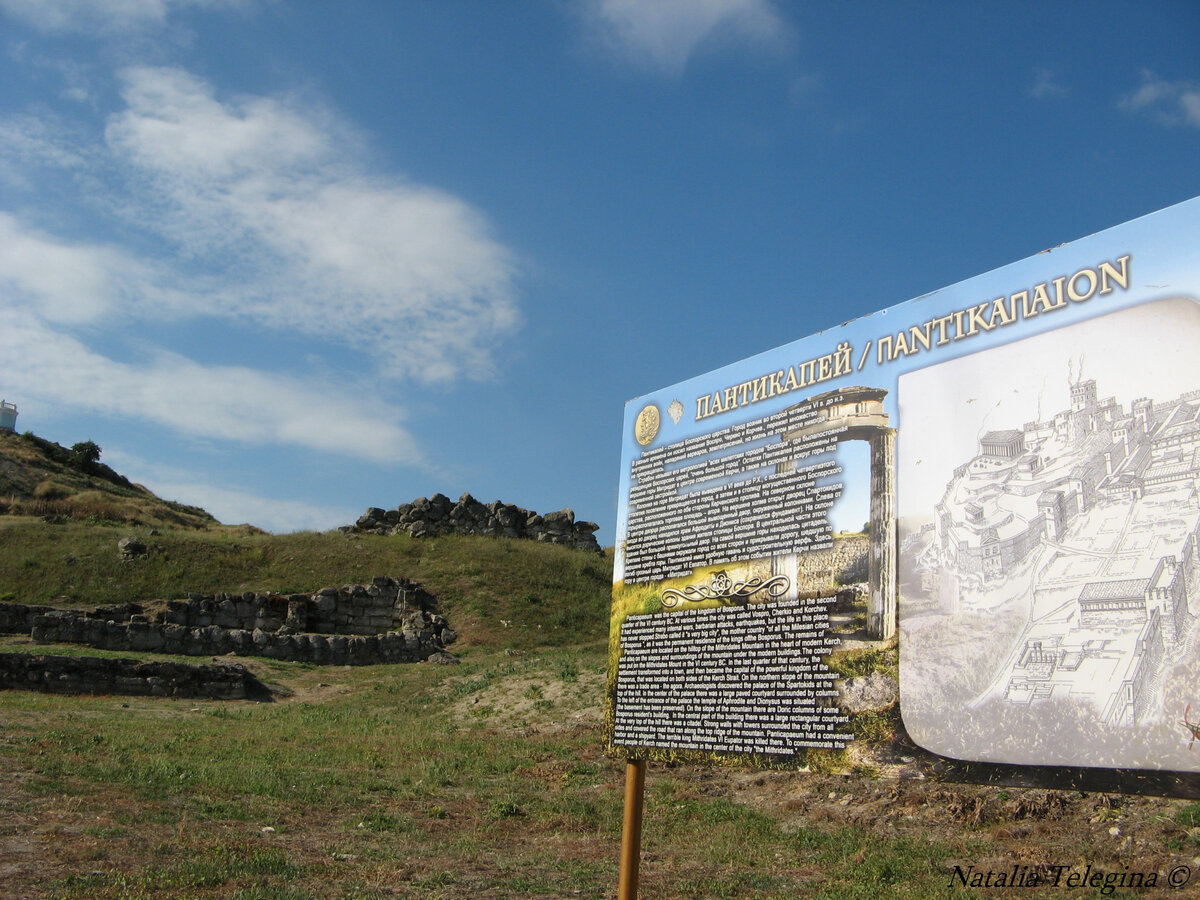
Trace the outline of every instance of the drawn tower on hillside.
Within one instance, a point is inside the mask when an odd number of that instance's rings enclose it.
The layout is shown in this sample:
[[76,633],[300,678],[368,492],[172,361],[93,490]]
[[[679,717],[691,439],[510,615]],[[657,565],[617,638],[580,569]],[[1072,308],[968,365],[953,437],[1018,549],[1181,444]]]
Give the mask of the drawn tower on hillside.
[[17,416],[17,409],[16,405],[5,400],[0,400],[0,431],[15,431],[15,424]]

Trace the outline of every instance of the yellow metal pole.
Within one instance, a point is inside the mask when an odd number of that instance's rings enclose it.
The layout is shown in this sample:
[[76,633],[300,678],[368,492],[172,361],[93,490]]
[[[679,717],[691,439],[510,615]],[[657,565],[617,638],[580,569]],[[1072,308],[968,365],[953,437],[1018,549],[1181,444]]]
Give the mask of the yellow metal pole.
[[619,879],[618,900],[636,900],[638,892],[641,832],[644,802],[644,790],[646,770],[646,760],[627,760],[625,799]]

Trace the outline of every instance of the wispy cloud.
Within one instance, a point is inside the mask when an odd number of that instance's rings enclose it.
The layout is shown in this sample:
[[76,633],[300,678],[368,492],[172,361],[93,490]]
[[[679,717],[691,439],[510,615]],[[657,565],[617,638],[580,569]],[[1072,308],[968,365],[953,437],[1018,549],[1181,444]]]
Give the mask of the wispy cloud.
[[77,324],[96,320],[126,303],[138,303],[158,279],[150,268],[117,247],[66,241],[30,228],[11,215],[0,211],[0,287],[5,305],[11,310],[25,308],[52,322]]
[[[59,97],[77,103],[87,103],[93,100],[93,84],[94,72],[91,65],[78,59],[49,55],[39,50],[26,41],[16,41],[6,45],[3,50],[12,61],[34,72],[47,74],[62,81]],[[3,18],[4,0],[0,0],[0,19]]]
[[33,189],[36,183],[44,183],[34,175],[38,170],[52,168],[75,174],[99,163],[94,148],[86,138],[72,130],[69,126],[44,111],[39,111],[39,115],[16,115],[0,120],[0,175],[6,182],[24,189]]
[[[262,96],[219,101],[208,84],[178,69],[135,68],[122,73],[124,108],[107,119],[103,142],[30,116],[0,121],[0,167],[10,183],[38,198],[45,190],[76,191],[76,204],[51,204],[46,227],[0,209],[0,301],[8,312],[0,338],[0,358],[21,361],[5,374],[6,384],[25,396],[150,421],[182,432],[257,444],[286,443],[389,463],[420,463],[421,456],[396,410],[310,378],[205,363],[202,356],[150,348],[141,360],[120,363],[87,345],[93,335],[118,333],[139,321],[214,318],[232,330],[250,322],[259,334],[302,335],[352,352],[362,380],[432,382],[486,376],[492,371],[492,348],[517,325],[511,253],[491,237],[481,214],[446,192],[368,170],[357,142],[331,112]],[[111,241],[62,236],[96,229],[84,219],[61,218],[71,207],[108,220]]]
[[113,360],[26,312],[11,310],[0,329],[0,358],[9,362],[4,371],[5,391],[48,405],[146,421],[192,436],[256,445],[291,445],[384,463],[421,464],[421,455],[396,410],[345,388],[334,387],[318,379],[276,374],[239,366],[208,365],[165,351],[156,352],[149,361],[133,364]]
[[202,507],[220,521],[227,524],[251,523],[273,533],[300,531],[326,531],[355,521],[362,511],[345,507],[328,506],[262,496],[248,491],[239,491],[214,487],[201,481],[161,481],[153,480],[145,485],[159,496]]
[[164,25],[171,10],[184,7],[225,8],[251,5],[255,0],[0,0],[0,10],[43,32],[77,32],[90,33],[96,31],[111,33],[158,27]]
[[79,207],[105,205],[125,231],[139,233],[157,252],[60,239],[10,214],[0,219],[8,249],[0,248],[0,283],[18,290],[50,319],[75,321],[88,316],[215,317],[338,343],[369,355],[382,377],[432,382],[491,376],[496,344],[515,330],[520,318],[512,295],[517,263],[479,212],[453,195],[394,175],[371,172],[351,127],[320,106],[267,97],[242,97],[222,102],[207,83],[177,68],[131,68],[121,74],[125,108],[108,118],[100,151],[85,136],[27,116],[0,122],[0,167],[6,181],[36,190],[49,179],[34,177],[34,170],[61,165],[79,189]]
[[103,460],[165,499],[200,506],[225,524],[251,523],[273,532],[308,530],[324,531],[353,522],[362,511],[346,506],[325,505],[269,497],[250,490],[215,486],[198,474],[181,468],[147,460],[118,448],[105,447]]
[[703,47],[740,46],[758,48],[777,47],[786,42],[789,29],[768,0],[589,0],[589,8],[603,40],[613,51],[629,62],[675,75],[681,73],[692,57]]
[[518,324],[510,287],[516,268],[509,252],[492,237],[484,217],[462,201],[434,188],[366,171],[351,129],[327,110],[264,97],[243,97],[221,103],[206,83],[178,69],[138,68],[123,72],[125,111],[109,120],[105,138],[115,158],[129,167],[130,215],[150,225],[188,259],[224,269],[233,276],[215,290],[208,286],[200,313],[253,320],[266,327],[318,336],[372,351],[384,374],[433,381],[490,374],[492,346]]
[[1037,100],[1051,100],[1062,99],[1070,95],[1070,89],[1060,83],[1055,72],[1050,69],[1042,67],[1038,67],[1033,70],[1033,81],[1029,89],[1029,94]]
[[1117,103],[1120,108],[1133,112],[1146,114],[1159,123],[1171,126],[1185,125],[1200,128],[1200,84],[1184,80],[1171,82],[1163,79],[1150,70],[1143,70],[1140,85],[1137,89],[1122,96]]

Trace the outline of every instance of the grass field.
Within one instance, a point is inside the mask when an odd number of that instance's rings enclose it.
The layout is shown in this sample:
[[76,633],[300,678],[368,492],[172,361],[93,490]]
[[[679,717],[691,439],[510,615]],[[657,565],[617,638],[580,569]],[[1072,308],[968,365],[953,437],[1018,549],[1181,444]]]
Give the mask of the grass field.
[[[273,703],[183,701],[0,693],[0,882],[7,898],[410,898],[614,897],[620,836],[623,763],[602,756],[599,717],[606,647],[596,643],[516,653],[468,648],[459,666],[420,665],[326,669],[252,659],[250,666],[264,679],[293,692]],[[980,893],[953,883],[953,865],[1006,869],[1016,864],[1090,864],[1118,873],[1137,866],[1161,870],[1196,857],[1200,806],[1181,801],[948,785],[881,778],[652,765],[648,781],[641,896],[649,898],[842,898],[972,896]],[[1142,889],[1113,896],[1160,896]]]
[[[469,649],[458,667],[425,665],[328,669],[251,661],[262,679],[289,687],[294,696],[274,703],[202,703],[106,697],[71,698],[16,692],[0,693],[0,756],[6,777],[0,800],[0,879],[15,896],[78,898],[209,897],[261,898],[490,897],[604,897],[614,892],[622,806],[622,764],[602,757],[598,711],[603,686],[604,646],[599,643],[516,654]],[[947,884],[939,861],[973,851],[987,841],[898,834],[883,842],[834,824],[796,830],[783,819],[739,802],[700,769],[677,767],[653,772],[648,790],[644,897],[869,897],[887,885],[894,896],[926,897]]]
[[[244,591],[310,592],[329,585],[367,583],[376,575],[389,575],[417,580],[436,597],[465,641],[513,649],[597,640],[607,636],[612,570],[611,554],[604,556],[534,542],[451,536],[430,540],[409,537],[306,532],[274,536],[250,529],[224,527],[202,531],[163,528],[159,534],[127,525],[72,522],[50,526],[28,517],[0,516],[0,601],[74,607],[177,598],[189,592]],[[118,557],[117,542],[125,535],[139,536],[150,548],[148,557],[126,562]]]
[[[7,898],[410,898],[615,897],[625,764],[601,754],[611,559],[525,542],[304,534],[273,537],[239,529],[137,531],[153,548],[148,559],[120,563],[115,544],[130,528],[0,517],[0,594],[11,600],[79,606],[172,597],[185,590],[305,590],[387,574],[418,579],[438,597],[462,639],[455,647],[462,664],[324,668],[262,659],[241,660],[280,692],[271,704],[0,692],[0,896]],[[880,764],[858,766],[852,776],[652,763],[648,780],[641,896],[645,898],[962,897],[995,893],[958,884],[953,870],[1089,864],[1106,872],[1166,871],[1178,864],[1200,864],[1200,805],[1180,800],[941,784],[922,777],[921,752],[900,739]],[[846,674],[895,664],[885,654],[837,661]],[[6,636],[0,650],[99,652],[32,645],[27,637]],[[880,736],[896,728],[895,713],[855,721]],[[1115,889],[1105,896],[1182,896],[1165,889]]]

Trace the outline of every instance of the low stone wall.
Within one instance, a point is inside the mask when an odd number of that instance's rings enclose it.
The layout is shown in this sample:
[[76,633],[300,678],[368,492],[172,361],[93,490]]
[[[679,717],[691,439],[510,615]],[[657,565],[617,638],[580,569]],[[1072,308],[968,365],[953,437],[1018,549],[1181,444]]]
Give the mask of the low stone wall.
[[[36,606],[17,603],[0,602],[0,633],[13,634],[31,634],[36,617],[56,612],[56,608],[47,606]],[[137,604],[123,604],[115,606],[99,607],[82,613],[86,618],[104,620],[129,620],[132,615],[143,613],[143,607]]]
[[797,581],[800,591],[822,589],[834,584],[847,585],[868,581],[870,540],[865,536],[836,537],[830,550],[808,552],[799,556]]
[[118,652],[161,653],[194,656],[259,656],[318,664],[360,665],[434,660],[444,662],[456,661],[445,649],[458,638],[437,610],[436,599],[413,582],[377,575],[371,584],[324,588],[312,594],[241,593],[189,594],[187,598],[172,601],[151,620],[136,603],[81,611],[0,603],[0,628],[10,633],[28,633],[38,643],[75,643]]
[[351,526],[343,526],[345,530],[386,535],[404,532],[416,537],[456,534],[461,535],[481,535],[531,540],[568,546],[598,553],[602,552],[593,534],[599,528],[595,523],[575,520],[574,512],[568,508],[542,515],[516,506],[496,501],[486,505],[464,492],[456,503],[438,492],[429,498],[422,497],[389,510],[371,507]]
[[434,656],[446,656],[442,634],[430,628],[365,636],[321,634],[223,628],[217,625],[198,627],[143,621],[120,622],[91,619],[72,611],[56,611],[36,618],[32,631],[32,639],[38,643],[75,643],[112,651],[161,653],[191,656],[219,656],[231,653],[240,656],[256,656],[325,665],[363,665],[422,661]]
[[36,654],[0,653],[0,688],[71,694],[81,693],[216,699],[269,699],[269,692],[255,677],[241,666],[212,664],[198,665],[170,662],[143,662],[135,659],[88,657],[69,657]]
[[[369,586],[351,585],[323,588],[312,594],[240,593],[190,594],[184,599],[169,601],[163,622],[197,629],[216,625],[226,629],[260,630],[274,632],[287,628],[294,632],[359,635],[379,634],[397,628],[437,625],[440,631],[446,627],[445,620],[436,615],[436,600],[416,584],[407,580],[377,575]],[[428,622],[416,622],[422,613],[427,614]]]
[[0,603],[0,633],[9,634],[30,634],[36,617],[54,611],[54,607],[38,606],[29,606],[22,603]]

